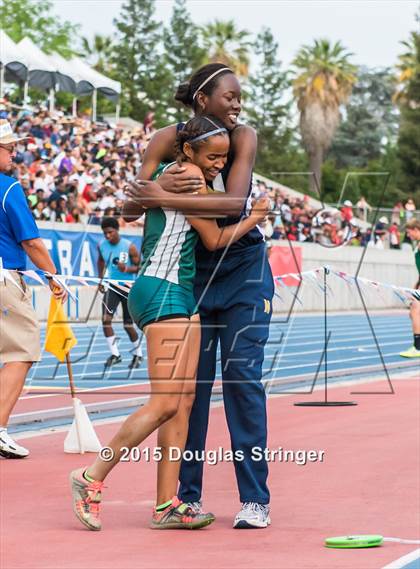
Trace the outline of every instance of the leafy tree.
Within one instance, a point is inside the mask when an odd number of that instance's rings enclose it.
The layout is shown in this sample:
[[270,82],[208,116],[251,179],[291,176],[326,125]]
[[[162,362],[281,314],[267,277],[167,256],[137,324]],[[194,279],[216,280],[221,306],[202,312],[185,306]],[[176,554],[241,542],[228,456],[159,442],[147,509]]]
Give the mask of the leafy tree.
[[[398,71],[397,82],[397,88],[393,98],[397,102],[403,103],[406,99],[408,86],[415,72],[416,64],[416,45],[419,33],[417,32],[411,32],[410,35],[409,40],[401,42],[405,49],[404,53],[400,54],[398,58],[397,71]],[[420,15],[416,15],[416,19],[420,22]]]
[[174,94],[178,85],[189,77],[193,71],[202,65],[205,61],[206,51],[199,44],[199,28],[193,22],[186,6],[186,0],[175,0],[172,14],[169,26],[165,28],[163,36],[164,54],[164,60],[166,65],[167,75],[166,82],[164,89],[167,96],[166,103],[168,120],[173,121],[180,121],[186,118],[187,112],[185,108],[174,100]]
[[[367,163],[365,167],[356,170],[350,171],[346,168],[339,169],[334,161],[330,159],[326,160],[323,165],[323,196],[326,203],[331,203],[336,204],[345,182],[345,188],[342,200],[349,199],[355,204],[363,195],[374,210],[377,206],[391,208],[398,201],[404,199],[404,194],[396,187],[393,175],[395,171],[395,148],[389,148],[384,155],[379,158],[371,160]],[[391,175],[387,183],[387,178],[390,172]],[[384,194],[384,185],[387,184],[386,189]]]
[[82,51],[81,55],[86,58],[91,65],[98,71],[101,73],[108,74],[112,73],[112,61],[113,43],[111,37],[98,34],[95,34],[91,41],[84,37],[82,39]]
[[401,103],[401,119],[398,142],[398,152],[401,168],[401,175],[399,181],[402,190],[407,194],[411,194],[415,201],[417,206],[420,204],[420,33],[416,33],[415,38],[415,56],[412,74],[408,82],[404,98]]
[[156,110],[159,105],[161,94],[161,89],[159,81],[163,79],[165,75],[162,70],[161,57],[158,48],[160,25],[153,17],[155,8],[153,0],[125,0],[119,18],[114,21],[117,31],[117,41],[114,47],[114,53],[113,62],[117,71],[117,78],[121,81],[123,90],[122,97],[123,111],[138,120],[143,120],[148,110]]
[[[312,46],[302,46],[293,62],[296,70],[293,85],[294,92],[300,113],[300,128],[304,147],[308,155],[310,168],[319,184],[321,183],[321,169],[326,153],[329,148],[340,121],[339,106],[345,103],[351,91],[352,86],[356,79],[356,68],[348,62],[351,54],[346,52],[339,41],[332,46],[327,39],[316,40]],[[317,188],[315,180],[311,176],[309,190],[316,193]]]
[[237,30],[234,20],[224,21],[217,20],[202,27],[202,33],[203,43],[208,55],[209,61],[214,62],[221,62],[226,64],[240,76],[245,76],[248,74],[249,60],[249,52],[251,44],[249,39],[250,35],[248,31],[244,30]]
[[281,63],[278,58],[278,44],[274,39],[272,32],[267,28],[263,28],[257,37],[255,48],[255,52],[259,59],[255,74],[251,73],[248,80],[249,88],[247,89],[245,110],[248,121],[258,132],[258,149],[256,163],[256,170],[266,176],[271,177],[274,172],[290,171],[290,159],[292,135],[292,131],[289,125],[289,115],[290,103],[285,102],[285,94],[289,84],[287,73],[281,70]]
[[329,158],[333,159],[338,167],[357,168],[364,168],[370,160],[379,159],[384,146],[390,142],[395,142],[398,128],[399,114],[392,102],[395,85],[395,81],[390,69],[369,69],[365,67],[359,68],[357,81],[354,86],[346,108],[345,118],[337,130],[329,154]]
[[80,27],[67,21],[60,21],[60,19],[56,14],[52,13],[52,3],[48,0],[2,0],[1,7],[1,26],[7,33],[13,41],[18,42],[25,37],[28,37],[43,50],[48,53],[57,52],[67,58],[76,53],[74,38],[77,36]]

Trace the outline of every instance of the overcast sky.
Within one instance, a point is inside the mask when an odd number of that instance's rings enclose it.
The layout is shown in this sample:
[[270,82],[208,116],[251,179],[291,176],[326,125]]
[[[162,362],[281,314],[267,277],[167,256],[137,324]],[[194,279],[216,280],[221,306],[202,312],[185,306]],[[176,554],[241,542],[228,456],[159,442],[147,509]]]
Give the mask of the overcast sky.
[[[217,18],[223,20],[233,19],[238,28],[247,30],[256,35],[264,25],[270,27],[279,45],[280,59],[287,65],[291,61],[300,45],[310,43],[315,38],[325,37],[333,41],[340,40],[354,55],[353,62],[373,67],[394,65],[398,55],[402,50],[399,42],[408,38],[409,32],[419,26],[414,17],[419,5],[419,0],[225,0],[188,0],[187,4],[194,23],[203,24]],[[114,33],[113,19],[119,15],[123,0],[53,0],[55,12],[63,18],[81,25],[81,34],[91,38],[96,33],[108,35]],[[165,23],[169,21],[173,4],[173,0],[156,0],[156,18]]]

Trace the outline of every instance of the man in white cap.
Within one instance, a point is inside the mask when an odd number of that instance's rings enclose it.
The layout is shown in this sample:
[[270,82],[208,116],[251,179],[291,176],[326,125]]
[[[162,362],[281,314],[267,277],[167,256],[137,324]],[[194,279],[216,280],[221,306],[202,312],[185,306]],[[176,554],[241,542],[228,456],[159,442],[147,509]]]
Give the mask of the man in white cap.
[[[22,188],[18,181],[6,174],[11,170],[16,143],[23,139],[15,136],[8,121],[1,118],[0,123],[0,362],[2,366],[0,370],[0,456],[7,458],[24,458],[30,453],[27,449],[17,444],[7,432],[9,417],[22,391],[27,374],[33,362],[40,360],[40,327],[31,300],[31,293],[20,272],[26,268],[26,254],[37,268],[52,274],[56,274],[56,268],[40,236]],[[55,297],[65,301],[67,292],[50,278],[49,285]],[[7,269],[8,279],[2,270]]]

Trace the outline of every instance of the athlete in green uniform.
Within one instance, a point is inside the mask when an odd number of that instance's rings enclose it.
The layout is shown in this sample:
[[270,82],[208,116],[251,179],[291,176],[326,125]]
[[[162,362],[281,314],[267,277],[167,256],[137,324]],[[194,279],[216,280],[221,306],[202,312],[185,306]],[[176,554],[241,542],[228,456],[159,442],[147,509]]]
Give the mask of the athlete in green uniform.
[[413,358],[420,357],[420,221],[416,219],[411,219],[406,226],[406,231],[411,240],[417,242],[417,247],[415,253],[415,260],[418,273],[418,279],[415,287],[419,292],[418,297],[414,298],[410,307],[410,317],[412,322],[413,336],[413,345],[406,351],[400,353],[400,356],[408,358]]
[[[190,411],[194,400],[196,375],[201,337],[200,322],[193,291],[195,271],[195,245],[199,235],[204,245],[211,250],[226,247],[243,236],[264,219],[270,208],[269,200],[263,199],[254,204],[249,216],[234,225],[219,227],[215,219],[203,219],[165,208],[147,209],[143,247],[144,262],[140,274],[129,294],[129,310],[134,321],[143,329],[147,339],[148,365],[151,387],[151,397],[147,403],[128,418],[108,445],[111,450],[110,460],[106,461],[99,456],[91,466],[71,472],[74,511],[79,520],[91,530],[100,530],[99,507],[104,479],[121,458],[125,448],[133,449],[159,427],[155,457],[159,464],[158,477],[157,506],[154,510],[151,527],[158,529],[186,528],[197,529],[214,522],[213,514],[195,512],[176,497],[181,455],[186,441]],[[229,147],[229,137],[224,126],[212,117],[199,116],[192,119],[177,134],[177,158],[191,175],[202,177],[202,186],[199,191],[206,192],[206,181],[212,182],[226,163]],[[159,169],[155,176],[178,167],[175,163]]]
[[[180,317],[191,317],[195,312],[195,301],[191,292],[195,275],[195,257],[194,252],[198,236],[196,231],[185,216],[180,211],[160,208],[155,208],[146,210],[145,221],[145,227],[142,251],[144,262],[141,272],[129,295],[129,312],[142,330],[148,323]],[[154,177],[158,178],[161,173],[171,170],[172,164],[165,165],[161,164]]]

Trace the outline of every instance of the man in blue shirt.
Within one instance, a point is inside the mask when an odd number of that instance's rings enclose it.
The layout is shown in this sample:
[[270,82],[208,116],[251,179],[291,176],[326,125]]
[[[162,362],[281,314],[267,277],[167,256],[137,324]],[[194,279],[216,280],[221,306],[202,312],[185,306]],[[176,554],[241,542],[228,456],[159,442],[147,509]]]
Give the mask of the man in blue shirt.
[[[135,280],[140,266],[140,256],[135,245],[126,239],[122,238],[119,233],[119,224],[117,218],[104,217],[101,224],[105,239],[98,245],[98,271],[100,279],[104,276],[113,280]],[[141,342],[128,309],[127,298],[118,292],[116,288],[111,288],[106,291],[103,301],[103,314],[102,319],[103,329],[111,354],[105,362],[105,368],[110,367],[122,361],[112,325],[112,319],[119,305],[122,304],[123,320],[124,328],[133,345],[133,358],[128,368],[133,369],[138,368],[142,360]],[[105,292],[102,286],[100,291]]]
[[[18,181],[6,174],[11,168],[16,144],[20,139],[15,136],[8,121],[3,119],[0,123],[0,362],[2,366],[0,370],[0,455],[7,458],[22,458],[28,455],[29,451],[15,442],[7,432],[7,426],[10,415],[20,395],[28,372],[33,362],[40,360],[40,329],[38,320],[32,306],[31,293],[19,271],[26,269],[26,254],[38,268],[52,274],[56,274],[56,268],[40,236],[35,222],[28,205],[22,188]],[[50,287],[56,298],[66,301],[66,292],[50,278]],[[1,270],[7,268],[7,278]]]

